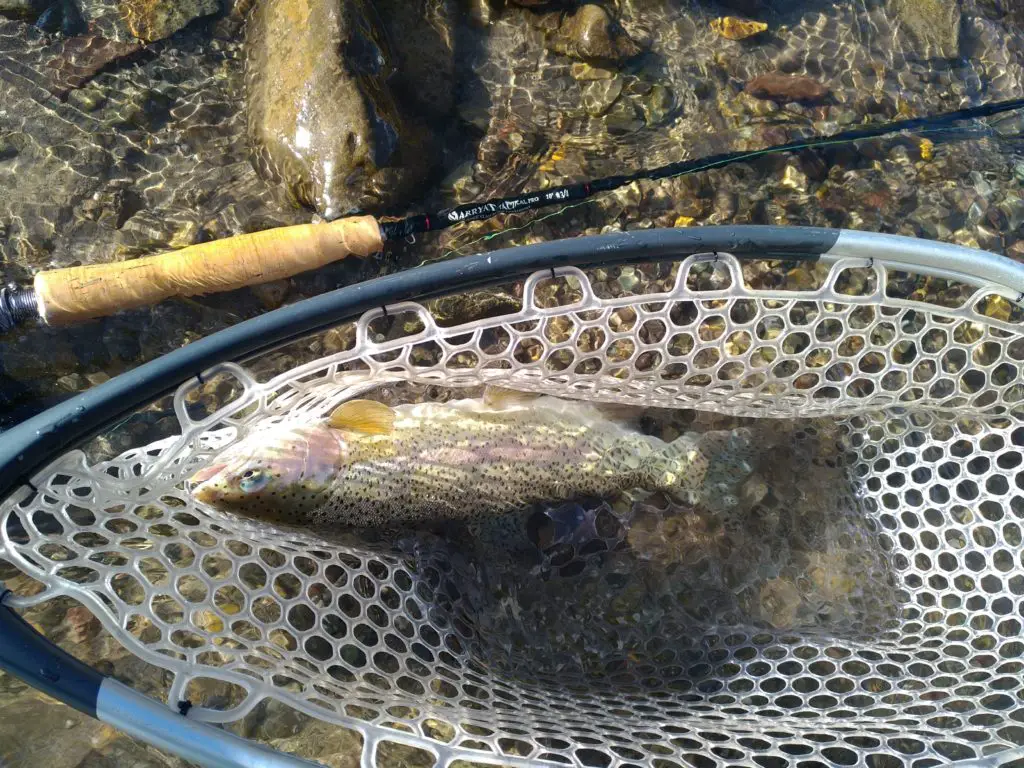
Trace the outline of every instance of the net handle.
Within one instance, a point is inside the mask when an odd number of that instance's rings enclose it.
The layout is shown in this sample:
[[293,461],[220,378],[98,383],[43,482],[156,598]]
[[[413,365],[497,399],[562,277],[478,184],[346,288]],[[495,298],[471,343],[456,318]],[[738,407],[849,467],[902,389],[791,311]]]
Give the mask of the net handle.
[[187,716],[189,707],[185,705],[177,712],[113,679],[103,675],[72,656],[45,638],[3,602],[5,591],[0,582],[0,669],[81,712],[119,729],[127,734],[200,765],[221,768],[251,768],[256,765],[271,768],[319,768],[318,764],[273,750]]

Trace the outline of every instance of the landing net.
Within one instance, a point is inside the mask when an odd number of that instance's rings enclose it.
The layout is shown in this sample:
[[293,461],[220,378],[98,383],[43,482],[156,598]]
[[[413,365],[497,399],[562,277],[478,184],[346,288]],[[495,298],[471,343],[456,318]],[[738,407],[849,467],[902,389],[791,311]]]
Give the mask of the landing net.
[[[398,742],[428,751],[435,761],[598,766],[841,765],[916,766],[995,755],[1008,759],[1024,748],[1024,507],[1021,310],[1015,290],[979,278],[843,255],[810,262],[742,261],[726,253],[705,253],[676,261],[590,269],[555,268],[499,288],[392,306],[242,363],[225,362],[49,465],[0,505],[0,556],[37,586],[10,602],[21,609],[63,595],[82,603],[136,657],[169,672],[168,703],[193,702],[190,717],[235,722],[268,697],[363,734],[364,759],[371,764],[381,742]],[[414,538],[405,544],[330,541],[278,531],[195,505],[182,482],[227,446],[271,422],[320,418],[343,398],[382,387],[390,397],[458,397],[488,383],[572,399],[698,411],[696,418],[758,425],[791,441],[774,447],[794,456],[790,487],[823,522],[816,533],[786,529],[792,513],[767,497],[755,505],[759,531],[680,539],[683,517],[634,525],[657,550],[661,568],[722,568],[719,556],[759,560],[758,546],[809,539],[802,560],[761,558],[747,605],[732,594],[665,578],[652,585],[608,580],[609,543],[595,573],[548,560],[521,580],[542,601],[567,592],[583,600],[596,582],[611,590],[615,611],[589,613],[586,626],[515,637],[516,621],[482,584],[487,567],[439,539]]]

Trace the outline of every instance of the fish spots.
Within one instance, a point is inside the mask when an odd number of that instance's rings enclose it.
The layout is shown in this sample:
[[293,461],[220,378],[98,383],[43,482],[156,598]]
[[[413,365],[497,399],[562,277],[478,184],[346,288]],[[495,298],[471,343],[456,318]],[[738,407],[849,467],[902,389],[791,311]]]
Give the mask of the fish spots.
[[[298,524],[366,528],[444,520],[477,520],[497,517],[531,504],[568,501],[584,496],[605,497],[629,488],[667,491],[695,500],[705,496],[720,504],[728,489],[719,488],[727,477],[744,471],[744,441],[729,442],[729,433],[687,434],[670,444],[632,431],[601,417],[587,404],[539,397],[527,407],[491,409],[474,400],[397,406],[387,433],[335,429],[325,423],[258,433],[236,446],[233,456],[217,457],[228,467],[212,480],[220,483],[217,499],[202,499],[229,511],[268,521],[288,520]],[[246,480],[231,479],[251,470],[248,493],[243,487]]]

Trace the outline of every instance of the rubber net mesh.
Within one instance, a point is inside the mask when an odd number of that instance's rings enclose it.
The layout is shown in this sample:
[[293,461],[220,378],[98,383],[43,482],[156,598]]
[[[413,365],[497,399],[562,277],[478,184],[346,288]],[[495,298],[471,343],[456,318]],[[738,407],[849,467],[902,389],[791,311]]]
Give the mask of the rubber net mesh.
[[[227,723],[268,697],[363,734],[366,764],[382,739],[421,747],[443,765],[456,761],[614,766],[821,765],[926,766],[957,759],[1018,756],[1024,741],[1024,579],[1021,398],[1022,312],[1008,288],[895,270],[881,261],[745,262],[718,253],[662,263],[589,270],[558,268],[494,290],[388,307],[244,363],[225,363],[55,462],[0,505],[3,559],[44,586],[40,594],[14,600],[22,607],[63,594],[84,603],[133,654],[172,673],[171,705],[191,694],[197,680],[220,681],[232,691],[216,708],[196,707],[189,715]],[[182,482],[223,448],[267,422],[316,418],[371,384],[393,399],[459,397],[488,382],[570,398],[687,411],[690,425],[747,424],[768,458],[744,519],[715,520],[695,513],[665,514],[656,500],[604,508],[629,524],[596,525],[590,547],[563,542],[518,573],[426,533],[396,542],[326,541],[262,527],[194,505]]]

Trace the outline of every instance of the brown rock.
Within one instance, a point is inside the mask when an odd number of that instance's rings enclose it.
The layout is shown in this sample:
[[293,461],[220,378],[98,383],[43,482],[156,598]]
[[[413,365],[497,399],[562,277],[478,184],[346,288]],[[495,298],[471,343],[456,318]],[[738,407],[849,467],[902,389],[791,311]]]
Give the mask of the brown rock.
[[215,13],[220,9],[218,0],[194,0],[190,2],[168,2],[164,0],[124,0],[122,4],[125,20],[131,33],[136,37],[147,42],[159,40],[169,36],[183,27],[195,18]]
[[256,5],[246,24],[246,80],[248,131],[253,147],[253,161],[260,174],[272,182],[281,183],[292,202],[313,208],[326,218],[331,219],[355,208],[365,209],[403,201],[423,178],[432,157],[424,149],[426,132],[411,130],[406,110],[400,109],[389,80],[394,67],[385,29],[378,24],[375,5],[363,0],[264,0]]
[[67,638],[72,642],[78,644],[91,639],[97,635],[100,629],[100,621],[90,613],[88,609],[82,606],[74,606],[69,609],[65,615],[64,622],[67,627]]
[[890,7],[904,29],[918,46],[918,53],[924,57],[955,58],[960,55],[960,33],[962,22],[961,0],[892,0]]
[[640,53],[641,47],[629,37],[602,6],[587,3],[562,20],[555,32],[547,37],[548,47],[553,51],[579,59],[597,63],[612,63],[624,61]]
[[768,25],[763,22],[729,16],[713,19],[710,23],[711,29],[724,38],[733,41],[743,40],[761,33],[767,30]]
[[289,280],[278,280],[276,281],[250,286],[250,289],[255,295],[265,309],[272,310],[281,306],[289,293],[291,284]]
[[793,101],[811,103],[819,102],[825,99],[829,94],[829,88],[811,78],[797,75],[789,75],[777,72],[762,75],[749,82],[745,89],[747,93],[761,99],[768,99],[781,102],[789,102]]
[[219,0],[78,0],[78,7],[91,33],[114,40],[130,41],[134,38],[148,43],[168,37],[182,28],[194,19],[216,13],[221,9]]
[[1024,240],[1018,240],[1005,249],[1005,254],[1007,257],[1019,262],[1024,262]]
[[71,90],[80,88],[110,64],[139,52],[143,46],[138,42],[121,42],[97,36],[78,36],[64,39],[61,52],[47,64],[51,71],[54,94],[62,98]]

